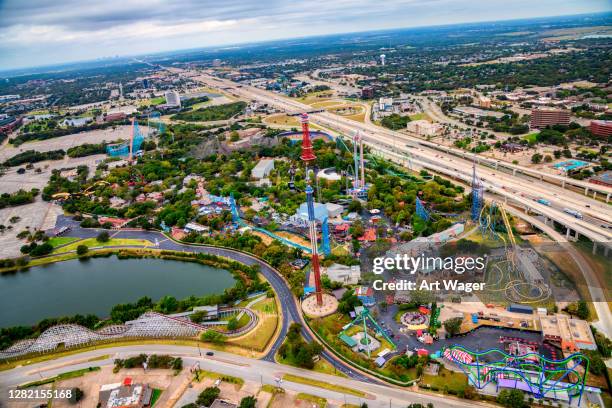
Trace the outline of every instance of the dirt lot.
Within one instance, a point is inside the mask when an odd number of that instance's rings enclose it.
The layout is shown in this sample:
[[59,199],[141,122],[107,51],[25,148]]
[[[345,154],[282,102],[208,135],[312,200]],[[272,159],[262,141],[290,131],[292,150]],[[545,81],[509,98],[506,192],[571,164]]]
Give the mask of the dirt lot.
[[[4,161],[9,158],[27,150],[35,150],[41,152],[63,149],[67,151],[68,148],[88,143],[93,144],[100,143],[104,141],[110,142],[122,139],[126,140],[130,137],[132,129],[130,125],[116,127],[73,134],[41,141],[34,141],[25,143],[17,147],[5,143],[0,150],[0,161]],[[142,134],[146,136],[148,130],[148,126],[139,126]]]
[[[7,226],[12,226],[11,230],[7,230],[0,234],[0,258],[15,257],[21,255],[20,248],[25,242],[17,239],[16,235],[27,227],[31,230],[40,229],[48,229],[54,227],[57,216],[62,213],[61,207],[55,204],[41,201],[40,196],[34,203],[16,207],[11,207],[0,209],[0,224]],[[15,216],[21,217],[15,224],[8,221]]]

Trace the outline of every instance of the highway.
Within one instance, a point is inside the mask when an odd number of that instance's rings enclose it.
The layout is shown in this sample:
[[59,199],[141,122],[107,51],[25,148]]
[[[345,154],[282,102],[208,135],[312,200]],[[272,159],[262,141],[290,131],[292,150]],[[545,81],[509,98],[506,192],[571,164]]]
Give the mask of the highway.
[[[339,385],[363,392],[367,396],[359,397],[322,388],[286,381],[279,384],[282,388],[296,392],[304,392],[340,402],[346,402],[357,405],[366,402],[370,407],[391,408],[405,407],[411,403],[420,403],[424,405],[431,401],[438,408],[466,407],[466,401],[447,396],[418,393],[408,389],[375,384],[370,384],[352,379],[329,375],[262,360],[258,360],[223,352],[215,351],[213,357],[205,356],[206,349],[199,350],[195,347],[164,345],[136,345],[107,348],[85,352],[60,358],[55,360],[18,367],[7,371],[0,372],[0,390],[7,390],[21,384],[46,378],[70,371],[95,366],[105,366],[112,365],[115,358],[124,358],[142,353],[149,354],[167,354],[181,357],[186,368],[193,367],[197,362],[202,369],[238,377],[257,384],[277,385],[277,379],[286,374],[290,374]],[[6,392],[0,395],[0,406],[6,397]],[[492,406],[487,404],[478,404],[482,406]],[[101,360],[94,359],[103,356]]]
[[[429,163],[447,163],[441,173],[451,176],[459,172],[471,177],[474,158],[477,162],[476,167],[480,179],[492,185],[503,185],[509,192],[503,196],[514,198],[517,194],[522,197],[534,197],[537,191],[538,198],[558,203],[556,207],[548,207],[532,201],[528,206],[598,243],[609,245],[612,238],[612,232],[607,226],[612,223],[612,211],[608,205],[592,198],[544,181],[557,181],[605,194],[612,194],[612,189],[578,180],[574,180],[483,157],[473,158],[471,154],[464,151],[430,142],[373,125],[357,122],[326,112],[310,114],[310,121],[344,134],[351,135],[359,130],[367,145],[374,148],[382,146],[400,154]],[[220,88],[242,98],[258,100],[288,112],[309,111],[312,107],[267,91],[202,74],[198,79],[210,86]],[[582,221],[562,211],[566,208],[579,212],[586,216]],[[529,179],[527,175],[539,177]]]

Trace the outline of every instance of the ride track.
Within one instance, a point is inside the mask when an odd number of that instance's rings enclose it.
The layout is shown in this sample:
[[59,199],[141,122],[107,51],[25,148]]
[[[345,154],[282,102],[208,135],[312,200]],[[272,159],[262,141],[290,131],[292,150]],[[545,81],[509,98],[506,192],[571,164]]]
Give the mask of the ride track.
[[[511,355],[501,350],[493,348],[482,351],[474,351],[457,344],[445,349],[443,353],[445,358],[457,365],[468,378],[471,384],[478,389],[484,389],[488,384],[497,383],[500,379],[520,381],[525,384],[525,388],[537,398],[544,398],[550,393],[567,392],[570,397],[578,394],[578,407],[586,385],[586,379],[590,363],[589,359],[581,353],[575,353],[561,360],[549,359],[537,353],[531,352],[520,355]],[[500,354],[500,359],[489,362],[480,360],[495,353]],[[466,353],[473,358],[470,362],[461,359],[456,351]],[[584,374],[580,373],[577,369],[583,362],[585,363]],[[574,377],[576,381],[570,383],[561,381],[565,379],[570,380],[570,375]],[[537,378],[535,382],[531,376],[535,374]],[[538,363],[531,362],[534,358]],[[570,395],[570,391],[575,393]]]

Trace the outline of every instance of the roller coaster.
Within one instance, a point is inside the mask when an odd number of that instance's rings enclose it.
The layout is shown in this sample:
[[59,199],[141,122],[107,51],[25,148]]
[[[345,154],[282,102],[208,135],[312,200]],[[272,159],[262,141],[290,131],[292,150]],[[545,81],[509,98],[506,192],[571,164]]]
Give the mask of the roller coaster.
[[548,398],[568,401],[570,405],[573,399],[578,398],[578,406],[580,406],[583,393],[585,389],[595,391],[599,390],[586,386],[586,380],[590,362],[586,356],[580,353],[575,353],[561,360],[549,359],[544,356],[534,352],[518,355],[512,355],[498,349],[490,349],[483,351],[474,351],[459,345],[454,345],[444,349],[442,354],[445,359],[455,364],[468,378],[469,383],[477,389],[482,390],[490,384],[494,384],[497,391],[501,388],[510,388],[517,389],[530,393],[537,399]]
[[[517,259],[520,254],[521,249],[517,244],[508,215],[503,204],[492,201],[490,204],[482,206],[478,219],[479,225],[483,238],[488,236],[489,238],[501,241],[505,249],[506,256],[506,260],[493,264],[491,271],[497,271],[499,274],[498,282],[487,283],[487,290],[491,292],[503,292],[507,300],[519,303],[538,303],[550,297],[551,293],[550,288],[542,282],[533,282],[526,278],[517,265]],[[499,217],[502,220],[507,238],[501,233],[497,231],[497,221]]]
[[65,200],[84,196],[88,196],[92,194],[95,187],[102,185],[109,185],[109,183],[101,180],[96,182],[83,191],[81,192],[73,192],[75,193],[67,192],[61,192],[53,194],[51,197],[54,200]]

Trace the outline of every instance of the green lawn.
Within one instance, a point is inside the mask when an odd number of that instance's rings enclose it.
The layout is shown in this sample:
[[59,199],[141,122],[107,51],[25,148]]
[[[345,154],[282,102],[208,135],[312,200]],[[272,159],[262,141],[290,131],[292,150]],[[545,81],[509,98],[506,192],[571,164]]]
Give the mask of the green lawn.
[[151,246],[152,244],[149,240],[135,239],[111,239],[104,243],[99,242],[94,238],[89,238],[83,240],[77,241],[56,250],[52,253],[59,253],[71,251],[76,249],[79,245],[85,245],[90,248],[97,247],[124,246]]
[[48,384],[58,381],[60,381],[80,377],[90,372],[99,371],[101,367],[90,367],[82,369],[76,370],[60,374],[56,376],[32,382],[23,385],[18,388],[28,388]]
[[353,395],[359,397],[365,397],[366,393],[351,388],[329,383],[324,381],[315,380],[313,379],[290,374],[283,375],[283,380],[312,386],[320,388],[326,389],[340,393]]
[[319,408],[325,408],[327,405],[327,400],[323,398],[316,396],[304,393],[300,393],[296,396],[296,400],[306,401],[311,403],[315,406]]
[[421,385],[429,385],[434,391],[438,390],[442,391],[445,390],[457,393],[464,390],[468,383],[467,377],[464,374],[451,371],[445,368],[441,367],[437,376],[427,375],[423,375]]
[[524,141],[525,140],[526,140],[531,143],[535,143],[537,140],[537,136],[539,132],[533,132],[523,136]]
[[48,243],[52,245],[55,248],[62,245],[68,244],[72,242],[76,241],[80,238],[68,237],[54,237],[49,239]]
[[430,116],[423,112],[420,113],[414,114],[409,116],[409,118],[412,120],[410,121],[421,120],[430,120]]
[[154,389],[152,390],[151,401],[150,406],[153,407],[160,397],[162,393],[162,390],[158,389]]

